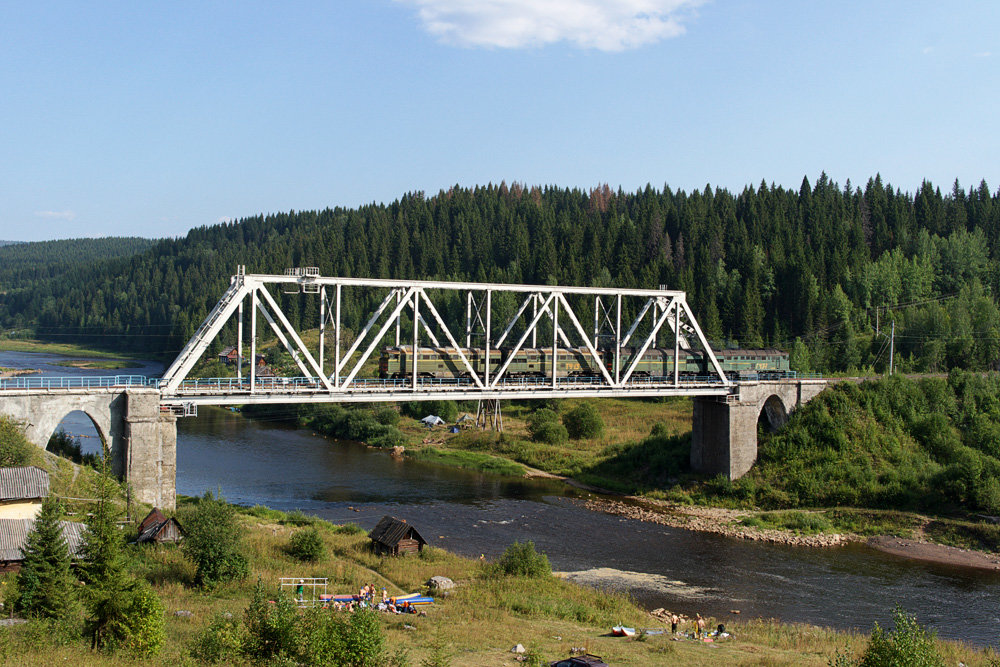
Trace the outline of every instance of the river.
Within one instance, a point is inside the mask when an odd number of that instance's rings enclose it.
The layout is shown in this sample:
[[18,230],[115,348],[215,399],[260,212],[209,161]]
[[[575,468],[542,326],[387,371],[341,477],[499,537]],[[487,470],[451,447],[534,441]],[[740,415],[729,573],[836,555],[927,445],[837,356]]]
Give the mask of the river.
[[[897,603],[944,637],[997,646],[1000,623],[1000,574],[908,561],[860,545],[823,549],[798,548],[745,541],[681,530],[585,510],[579,503],[582,493],[555,482],[504,478],[402,460],[354,443],[338,442],[280,424],[250,420],[222,408],[201,408],[199,417],[178,420],[177,488],[180,494],[197,495],[218,488],[231,502],[307,512],[337,522],[354,522],[369,530],[385,513],[406,519],[432,544],[465,555],[495,557],[514,540],[531,540],[547,554],[555,570],[588,573],[588,577],[610,587],[627,588],[643,605],[734,619],[729,610],[740,609],[740,618],[760,616],[846,629],[870,630],[874,621],[886,626]],[[134,370],[86,371],[50,365],[58,356],[0,352],[0,366],[42,369],[44,375],[125,374]],[[70,433],[94,433],[86,417],[75,413],[63,423]],[[141,373],[162,372],[157,364],[141,363]],[[95,449],[94,440],[84,440],[85,449]]]

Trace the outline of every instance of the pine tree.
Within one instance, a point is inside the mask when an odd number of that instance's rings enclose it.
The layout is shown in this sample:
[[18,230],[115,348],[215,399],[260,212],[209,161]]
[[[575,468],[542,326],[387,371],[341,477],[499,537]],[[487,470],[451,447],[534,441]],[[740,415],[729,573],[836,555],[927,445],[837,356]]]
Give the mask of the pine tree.
[[76,581],[70,570],[71,560],[67,543],[63,534],[60,518],[63,510],[61,503],[53,496],[49,496],[44,501],[23,549],[24,558],[17,580],[17,597],[15,610],[26,615],[54,619],[70,619],[78,612],[79,606],[76,594]]

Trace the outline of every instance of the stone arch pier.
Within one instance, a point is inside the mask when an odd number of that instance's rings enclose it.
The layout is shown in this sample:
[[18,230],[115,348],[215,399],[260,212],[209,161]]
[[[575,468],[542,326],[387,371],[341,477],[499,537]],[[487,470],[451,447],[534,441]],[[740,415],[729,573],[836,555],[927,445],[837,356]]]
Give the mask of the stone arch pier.
[[731,480],[737,479],[749,471],[757,459],[757,423],[762,420],[774,431],[784,425],[793,411],[819,394],[829,384],[824,380],[780,380],[740,384],[735,388],[734,393],[724,397],[695,397],[693,406],[691,464],[693,470],[709,474],[724,474]]
[[135,500],[166,509],[175,509],[176,451],[176,416],[160,411],[160,393],[155,389],[107,388],[29,390],[7,390],[0,397],[0,414],[6,414],[24,426],[27,439],[40,448],[45,449],[49,439],[65,416],[74,411],[83,412],[92,420],[105,448],[110,450],[113,472],[129,483]]

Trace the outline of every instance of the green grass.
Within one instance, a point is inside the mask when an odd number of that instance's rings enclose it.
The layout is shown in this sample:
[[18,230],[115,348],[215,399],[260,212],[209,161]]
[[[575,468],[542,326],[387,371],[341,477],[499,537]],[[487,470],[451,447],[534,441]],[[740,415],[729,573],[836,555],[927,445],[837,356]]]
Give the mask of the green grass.
[[478,452],[441,449],[434,447],[429,447],[412,452],[412,458],[427,462],[446,465],[493,474],[522,477],[525,473],[525,467],[502,458]]
[[129,353],[116,350],[104,350],[67,343],[55,343],[29,339],[16,339],[0,338],[0,351],[28,352],[58,354],[77,357],[106,358],[110,353],[118,357],[130,359],[146,359],[157,358],[157,355],[150,353]]

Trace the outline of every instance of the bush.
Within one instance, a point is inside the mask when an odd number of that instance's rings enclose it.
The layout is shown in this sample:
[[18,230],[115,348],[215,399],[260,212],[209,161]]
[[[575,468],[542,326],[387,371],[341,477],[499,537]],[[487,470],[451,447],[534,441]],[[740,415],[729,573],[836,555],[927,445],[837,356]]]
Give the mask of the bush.
[[570,437],[574,439],[591,438],[597,438],[603,434],[605,426],[603,420],[597,410],[589,403],[582,403],[565,414],[562,419],[564,425]]
[[298,531],[291,536],[287,549],[288,553],[295,558],[301,561],[305,561],[314,562],[320,560],[325,554],[325,545],[319,532],[314,526]]
[[374,416],[375,420],[382,425],[391,426],[396,426],[400,420],[400,415],[398,411],[390,407],[384,407],[375,411]]
[[95,644],[108,652],[123,651],[140,658],[147,658],[157,653],[165,641],[165,630],[164,607],[157,595],[145,584],[139,584],[127,589],[116,591],[114,595],[102,598],[94,614],[100,622],[100,626],[94,629]]
[[18,423],[9,417],[0,414],[0,467],[24,466],[32,463],[35,448],[25,437]]
[[851,660],[839,654],[830,662],[838,667],[944,667],[944,661],[934,646],[934,633],[929,633],[916,622],[916,618],[907,614],[898,605],[893,612],[894,630],[886,632],[876,623],[865,651],[858,660]]
[[319,613],[309,640],[310,659],[315,664],[328,664],[346,667],[382,667],[392,663],[388,653],[385,634],[377,612],[369,608],[356,610],[347,618]]
[[245,633],[242,650],[245,655],[263,663],[283,660],[299,662],[299,641],[300,637],[299,618],[293,603],[287,596],[281,596],[273,603],[269,600],[262,583],[258,580],[251,602],[244,614]]
[[194,513],[186,522],[186,535],[183,545],[184,552],[196,567],[195,584],[210,588],[224,581],[245,578],[249,573],[249,565],[243,549],[241,528],[237,523],[235,510],[220,495],[214,498],[211,492],[207,492],[199,501]]
[[535,440],[538,430],[548,423],[558,423],[559,419],[558,414],[553,410],[546,408],[542,408],[529,415],[526,420],[529,434]]
[[230,663],[235,662],[239,655],[245,640],[243,630],[238,621],[230,614],[216,613],[208,625],[196,638],[191,647],[191,654],[195,659],[209,663],[225,662]]
[[562,444],[568,441],[569,437],[566,427],[557,422],[545,422],[538,427],[533,437],[535,441],[547,444],[554,445]]
[[504,576],[522,576],[532,578],[540,578],[551,574],[551,567],[547,556],[537,552],[532,541],[522,543],[515,541],[505,551],[491,569],[493,574]]

